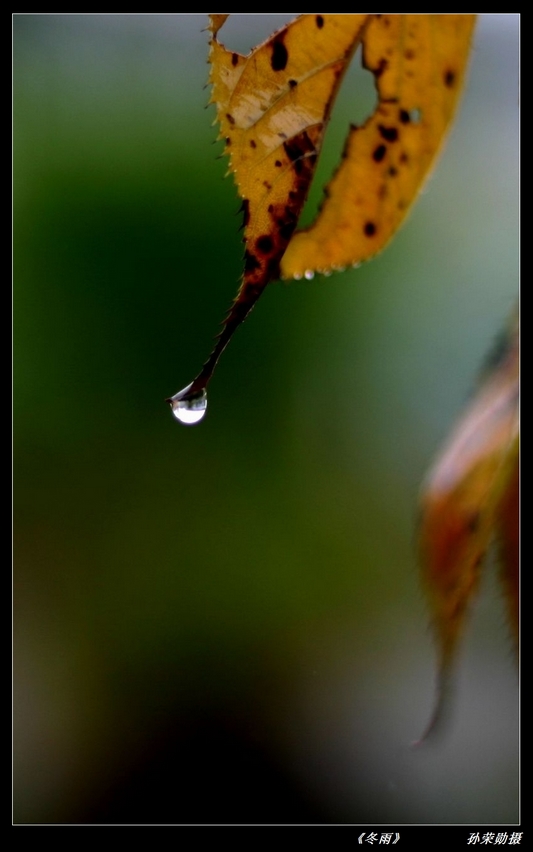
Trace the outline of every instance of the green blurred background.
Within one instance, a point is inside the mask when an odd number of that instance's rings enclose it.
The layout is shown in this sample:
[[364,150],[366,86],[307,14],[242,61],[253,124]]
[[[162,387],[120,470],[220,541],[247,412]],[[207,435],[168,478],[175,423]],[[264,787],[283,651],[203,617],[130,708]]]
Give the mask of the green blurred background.
[[[418,581],[415,543],[417,495],[424,474],[471,391],[478,367],[514,304],[518,287],[518,15],[485,15],[479,19],[467,91],[455,127],[434,175],[404,228],[381,256],[361,268],[331,277],[271,286],[228,348],[210,387],[208,415],[199,427],[176,424],[163,400],[193,379],[238,285],[242,254],[236,196],[208,109],[205,15],[15,15],[14,19],[14,398],[15,822],[160,823],[513,823],[519,819],[517,676],[493,565],[487,574],[463,648],[453,720],[443,740],[418,752],[409,747],[428,721],[433,699],[434,653]],[[330,175],[350,121],[362,120],[372,107],[372,85],[356,57],[333,117],[320,180]],[[233,16],[223,31],[224,44],[245,52],[290,16]]]

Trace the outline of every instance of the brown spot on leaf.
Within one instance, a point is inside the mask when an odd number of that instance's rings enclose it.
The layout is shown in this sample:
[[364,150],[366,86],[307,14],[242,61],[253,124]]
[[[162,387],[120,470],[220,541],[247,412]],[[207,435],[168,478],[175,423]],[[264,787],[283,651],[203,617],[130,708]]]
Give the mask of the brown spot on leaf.
[[316,25],[319,29],[323,28],[324,24],[324,19],[322,15],[316,15],[315,17],[315,21]]
[[244,261],[245,273],[249,273],[261,267],[261,264],[253,254],[246,250],[244,257]]
[[294,79],[289,79],[288,82],[288,84],[291,89],[297,86],[297,81]]
[[278,168],[282,166],[282,162],[278,160],[275,161],[275,166],[278,167]]
[[385,145],[381,144],[382,145],[377,146],[373,152],[372,156],[375,162],[381,162],[384,158],[386,154],[387,149]]
[[227,113],[226,112],[226,117],[231,125],[233,125],[235,124],[235,120],[233,116],[231,114]]
[[450,88],[454,86],[456,76],[454,71],[450,69],[447,69],[444,74],[444,82],[446,87]]
[[232,64],[234,67],[238,64],[239,58],[238,60],[238,55],[237,53],[233,53],[232,56]]
[[290,140],[283,143],[284,150],[289,158],[295,165],[295,171],[296,169],[296,164],[303,156],[312,154],[316,156],[316,148],[305,130],[303,132],[295,136]]
[[255,140],[251,139],[253,140],[250,140],[250,146],[255,149],[257,146]]
[[364,228],[364,232],[366,236],[370,237],[375,235],[376,231],[376,225],[372,222],[369,221],[365,223]]
[[383,125],[378,125],[378,129],[382,138],[389,142],[393,142],[397,141],[398,137],[398,131],[396,127],[386,127]]
[[283,240],[289,241],[294,231],[296,226],[296,222],[286,222],[286,223],[279,225],[279,232]]
[[293,141],[286,141],[283,145],[284,149],[287,154],[289,158],[293,162],[302,156],[303,152],[299,145],[298,145]]
[[265,255],[271,253],[274,245],[271,237],[267,234],[261,236],[257,239],[255,244],[256,250],[260,253]]
[[373,73],[376,77],[380,77],[384,72],[388,66],[389,62],[386,58],[382,57],[379,61],[378,65]]
[[280,257],[273,257],[268,260],[266,268],[266,280],[268,281],[275,280],[280,278]]
[[404,53],[404,55],[405,59],[410,60],[414,59],[414,57],[415,55],[413,50],[411,49],[407,49]]
[[243,213],[243,224],[245,228],[248,225],[250,217],[249,206],[249,199],[243,199],[241,206],[241,210]]
[[396,167],[394,166],[390,166],[388,170],[388,175],[391,177],[395,177],[398,173],[398,171]]
[[288,59],[288,52],[281,38],[278,38],[273,41],[272,47],[271,66],[274,71],[280,71],[285,69]]
[[403,109],[399,109],[399,119],[401,123],[406,124],[410,122],[411,120],[410,114],[407,110]]

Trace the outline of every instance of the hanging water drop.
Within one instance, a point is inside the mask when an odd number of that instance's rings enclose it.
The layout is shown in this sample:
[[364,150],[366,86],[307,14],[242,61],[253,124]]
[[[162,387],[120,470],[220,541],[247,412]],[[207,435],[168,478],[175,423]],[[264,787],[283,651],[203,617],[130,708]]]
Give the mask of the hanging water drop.
[[182,423],[186,425],[192,425],[201,421],[206,413],[207,405],[207,394],[205,388],[201,388],[197,390],[192,390],[194,382],[189,385],[167,400],[171,407],[173,416]]
[[309,269],[304,272],[304,277],[308,280],[312,280],[314,277],[314,271]]

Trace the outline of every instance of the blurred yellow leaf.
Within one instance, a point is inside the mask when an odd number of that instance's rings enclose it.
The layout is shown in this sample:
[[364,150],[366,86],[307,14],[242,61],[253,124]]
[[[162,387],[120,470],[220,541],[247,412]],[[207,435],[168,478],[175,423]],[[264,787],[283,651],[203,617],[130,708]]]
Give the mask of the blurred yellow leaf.
[[422,512],[420,534],[423,579],[428,592],[439,652],[439,686],[436,710],[427,733],[436,728],[448,703],[451,670],[459,641],[463,632],[470,604],[477,590],[483,561],[489,546],[495,538],[499,540],[503,583],[511,626],[518,641],[518,462],[519,424],[518,404],[519,384],[518,320],[515,320],[489,373],[457,426],[429,476],[422,494]]

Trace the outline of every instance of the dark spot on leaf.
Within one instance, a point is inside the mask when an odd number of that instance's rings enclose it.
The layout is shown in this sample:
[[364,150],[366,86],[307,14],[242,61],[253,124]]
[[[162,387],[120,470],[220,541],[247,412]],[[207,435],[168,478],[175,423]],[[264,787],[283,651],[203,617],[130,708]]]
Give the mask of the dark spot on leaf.
[[456,76],[454,71],[450,69],[447,69],[444,75],[444,82],[447,87],[450,88],[454,85]]
[[409,49],[408,49],[404,52],[404,56],[407,60],[411,60],[413,59],[415,55],[413,50]]
[[245,273],[249,273],[261,267],[261,265],[257,258],[246,249],[244,257],[244,261]]
[[253,140],[250,140],[250,145],[252,148],[256,148],[257,146],[255,140],[251,139]]
[[268,191],[269,191],[272,189],[272,185],[267,181],[265,180],[264,179],[263,184]]
[[303,152],[299,145],[296,144],[294,140],[292,141],[286,141],[283,145],[284,149],[287,154],[289,158],[293,162],[302,156]]
[[379,62],[377,67],[373,72],[376,77],[380,77],[384,72],[388,66],[389,62],[386,58],[382,57]]
[[273,204],[269,204],[268,208],[267,208],[269,213],[272,213],[274,209],[274,208]]
[[375,148],[374,152],[373,152],[372,156],[375,162],[380,162],[384,159],[387,150],[386,146],[382,144]]
[[304,162],[300,159],[294,160],[293,167],[296,174],[301,174],[302,171],[304,167]]
[[233,53],[232,56],[232,65],[235,67],[238,63],[238,55],[237,53]]
[[316,25],[320,30],[324,25],[324,20],[322,15],[316,15],[315,19]]
[[382,184],[379,188],[378,192],[378,196],[381,200],[382,199],[387,195],[387,188],[385,184]]
[[231,145],[231,139],[230,137],[226,137],[226,145]]
[[289,79],[288,82],[288,84],[291,89],[297,86],[297,81],[293,79]]
[[235,124],[235,120],[233,116],[232,115],[228,113],[227,115],[226,113],[226,117],[231,125],[233,125]]
[[397,141],[398,137],[398,131],[396,127],[386,127],[382,125],[378,125],[378,129],[382,138],[389,142],[393,142]]
[[278,136],[283,139],[287,139],[287,137],[286,133],[282,132],[280,132],[279,131]]
[[396,176],[398,173],[398,171],[395,166],[390,166],[388,170],[388,175],[392,177]]
[[249,208],[249,199],[243,199],[241,206],[241,210],[243,213],[243,218],[244,228],[248,225],[250,217]]
[[401,123],[405,124],[409,123],[411,119],[410,114],[407,110],[401,109],[399,111],[399,119]]
[[288,59],[288,52],[282,40],[279,38],[273,41],[272,48],[271,66],[274,71],[280,71],[285,69]]
[[283,143],[284,150],[289,158],[294,164],[295,169],[299,175],[301,171],[302,165],[301,158],[306,155],[316,155],[316,148],[305,130],[302,133]]
[[273,257],[268,260],[267,264],[266,273],[266,281],[272,281],[280,278],[280,257]]
[[279,226],[279,232],[282,238],[288,242],[292,235],[296,226],[296,222],[288,222]]
[[280,167],[282,166],[282,162],[278,160],[275,161],[275,165],[276,167]]
[[373,236],[376,232],[376,225],[372,222],[369,221],[365,223],[364,227],[364,231],[365,235],[369,237]]
[[406,152],[402,152],[400,155],[400,162],[405,163],[409,161],[409,157]]
[[268,235],[262,235],[257,239],[255,244],[256,250],[262,254],[271,254],[273,247],[273,242],[272,238]]

